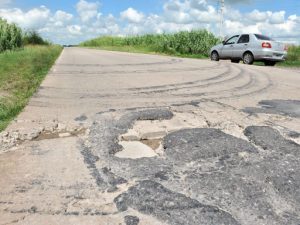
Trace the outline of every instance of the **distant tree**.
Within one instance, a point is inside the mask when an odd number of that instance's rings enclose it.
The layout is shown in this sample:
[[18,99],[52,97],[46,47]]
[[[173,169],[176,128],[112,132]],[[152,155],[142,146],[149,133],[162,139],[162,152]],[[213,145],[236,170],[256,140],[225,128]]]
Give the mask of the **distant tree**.
[[44,40],[37,31],[31,30],[32,31],[28,31],[24,34],[23,41],[24,45],[49,45],[49,42]]

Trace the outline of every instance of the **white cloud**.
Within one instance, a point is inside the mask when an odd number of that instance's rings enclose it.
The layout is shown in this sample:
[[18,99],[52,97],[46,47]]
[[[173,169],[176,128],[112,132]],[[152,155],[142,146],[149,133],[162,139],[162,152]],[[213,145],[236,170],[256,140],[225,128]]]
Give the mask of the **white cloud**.
[[195,21],[202,23],[215,23],[219,21],[220,17],[219,17],[217,12],[216,9],[211,6],[209,6],[208,5],[207,10],[204,11],[195,9],[191,9],[190,12],[190,13],[193,17]]
[[190,3],[190,7],[194,9],[201,10],[206,10],[208,6],[207,7],[207,3],[206,0],[191,0]]
[[50,15],[50,10],[45,7],[46,6],[42,6],[38,8],[34,8],[26,12],[25,12],[20,9],[15,8],[13,9],[0,9],[0,17],[4,17],[7,21],[12,22],[19,24],[22,28],[29,29],[38,29],[43,27],[48,22]]
[[186,12],[182,11],[177,11],[179,12],[173,11],[169,11],[165,13],[165,20],[166,22],[182,24],[187,24],[192,22],[192,19],[190,14]]
[[73,17],[73,15],[60,10],[58,10],[55,14],[54,16],[54,20],[61,21],[70,21]]
[[[244,20],[244,22],[252,23],[250,22],[253,22],[249,19],[247,18],[245,21],[245,15],[242,15],[240,11],[230,7],[231,6],[227,7],[226,7],[224,11],[225,19],[227,19],[233,21],[240,21]],[[220,18],[218,14],[217,16],[219,18]]]
[[281,12],[277,12],[271,13],[270,18],[270,23],[273,24],[279,24],[284,23],[285,19],[285,11],[279,11]]
[[274,12],[268,11],[264,11],[262,12],[257,10],[253,10],[253,11],[247,14],[247,16],[251,21],[252,22],[268,22],[271,24],[279,24],[284,23],[285,19],[285,16],[286,12],[284,11]]
[[261,12],[257,10],[253,10],[252,12],[248,13],[247,17],[252,21],[257,22],[261,22],[266,21],[269,15],[268,16],[268,12]]
[[[104,15],[99,9],[101,3],[91,0],[78,0],[76,6],[77,14],[73,14],[60,10],[52,12],[47,8],[43,6],[26,11],[16,8],[4,8],[0,6],[0,17],[3,17],[10,22],[14,22],[26,29],[35,29],[40,32],[43,36],[58,43],[69,44],[77,43],[88,39],[103,35],[117,35],[122,36],[126,35],[152,33],[162,33],[175,32],[183,30],[206,29],[218,35],[219,33],[219,16],[215,1],[209,0],[167,0],[162,7],[162,13],[158,14],[145,14],[131,7],[117,15]],[[275,12],[254,10],[244,13],[233,7],[234,3],[225,8],[223,32],[225,36],[234,33],[246,32],[261,33],[271,36],[282,41],[299,41],[300,33],[300,18],[299,14],[289,15],[284,11]],[[245,0],[242,3],[250,2]],[[5,1],[0,0],[0,4]],[[236,0],[231,0],[232,3]]]
[[144,18],[144,14],[139,12],[136,10],[132,8],[128,8],[128,9],[120,13],[121,18],[124,20],[126,20],[132,23],[138,23],[142,22]]
[[120,28],[115,18],[112,14],[111,14],[106,17],[103,17],[103,16],[97,20],[97,21],[93,26],[97,33],[100,34],[102,33],[97,29],[99,28],[99,24],[101,24],[100,27],[104,28],[106,32],[104,33],[107,34],[119,34],[121,32],[120,29]]
[[75,35],[80,35],[82,34],[82,30],[81,26],[77,25],[71,25],[67,27],[67,31],[68,30],[70,34]]
[[244,26],[246,25],[241,22],[237,21],[233,21],[227,20],[224,23],[224,33],[225,35],[229,35],[241,33],[261,33],[259,29],[258,25],[254,25]]
[[83,22],[87,22],[94,18],[98,15],[98,11],[100,4],[99,2],[90,2],[83,0],[81,0],[77,3],[76,8],[78,13],[80,17]]
[[185,6],[185,2],[181,2],[180,0],[170,0],[166,3],[165,3],[163,7],[165,11],[172,11],[176,12],[184,10]]
[[58,10],[50,20],[52,23],[53,21],[54,26],[61,27],[62,27],[68,24],[72,21],[73,17],[73,15],[63,11],[59,10]]

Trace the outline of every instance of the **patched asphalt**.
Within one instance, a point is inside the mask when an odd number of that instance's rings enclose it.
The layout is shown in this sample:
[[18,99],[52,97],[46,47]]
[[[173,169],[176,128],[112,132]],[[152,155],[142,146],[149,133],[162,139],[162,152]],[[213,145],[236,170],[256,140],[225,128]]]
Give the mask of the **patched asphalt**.
[[262,113],[269,114],[276,114],[288,116],[293,117],[300,117],[300,100],[264,100],[259,102],[259,106],[262,108],[248,107],[243,110],[243,111],[250,114]]
[[[150,215],[169,224],[205,224],[209,225],[222,224],[287,224],[298,225],[300,220],[299,216],[300,206],[300,146],[296,143],[283,137],[279,132],[270,127],[258,126],[247,127],[244,132],[248,140],[240,139],[216,129],[208,128],[184,129],[168,134],[163,140],[164,155],[152,158],[130,159],[121,159],[114,156],[115,152],[121,151],[122,147],[118,145],[118,137],[132,127],[134,122],[141,119],[154,120],[168,119],[172,118],[172,113],[164,109],[127,112],[117,121],[111,121],[109,117],[101,116],[91,129],[90,139],[93,143],[89,150],[92,158],[99,157],[100,162],[93,165],[105,165],[110,177],[119,177],[118,180],[135,180],[136,185],[132,186],[114,200],[120,213],[132,208],[144,214]],[[101,180],[99,187],[109,186],[107,174],[101,173],[101,179],[96,176],[97,181]],[[94,176],[94,166],[90,166],[91,172]],[[99,171],[104,170],[95,166]]]
[[135,186],[131,187],[127,192],[119,196],[114,200],[117,206],[120,211],[125,211],[130,207],[135,209],[142,213],[154,216],[170,224],[178,225],[183,224],[189,225],[208,224],[230,224],[235,225],[239,224],[230,214],[216,207],[202,204],[194,199],[187,197],[183,194],[173,192],[167,189],[159,183],[149,180],[145,180],[140,182]]

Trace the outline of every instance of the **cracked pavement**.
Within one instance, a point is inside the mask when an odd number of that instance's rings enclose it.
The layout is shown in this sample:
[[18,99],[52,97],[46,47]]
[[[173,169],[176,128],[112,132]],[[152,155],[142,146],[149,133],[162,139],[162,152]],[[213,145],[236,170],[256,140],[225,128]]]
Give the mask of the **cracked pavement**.
[[244,225],[300,225],[300,71],[278,68],[251,66],[226,62],[211,62],[207,60],[184,59],[162,56],[123,53],[77,48],[66,48],[26,108],[0,136],[0,224],[39,224],[172,225],[233,225],[237,224]]

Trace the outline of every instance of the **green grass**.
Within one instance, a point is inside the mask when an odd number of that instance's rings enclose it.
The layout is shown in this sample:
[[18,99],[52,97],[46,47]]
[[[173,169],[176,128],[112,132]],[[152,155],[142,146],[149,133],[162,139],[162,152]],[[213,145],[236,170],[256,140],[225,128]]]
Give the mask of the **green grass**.
[[211,47],[221,41],[211,33],[205,30],[198,30],[196,31],[185,31],[173,34],[149,34],[140,36],[120,37],[115,37],[107,36],[101,37],[84,42],[79,45],[83,47],[88,47],[97,48],[105,50],[120,51],[140,53],[156,53],[184,57],[197,58],[201,58],[208,57],[208,54]]
[[11,120],[15,118],[18,114],[26,105],[29,99],[36,91],[51,67],[59,55],[62,49],[60,46],[56,46],[28,46],[23,49],[15,51],[8,51],[0,54],[0,131],[4,130]]
[[290,67],[300,67],[300,46],[291,46],[293,47],[289,47],[287,60],[281,63],[278,63],[279,66]]

